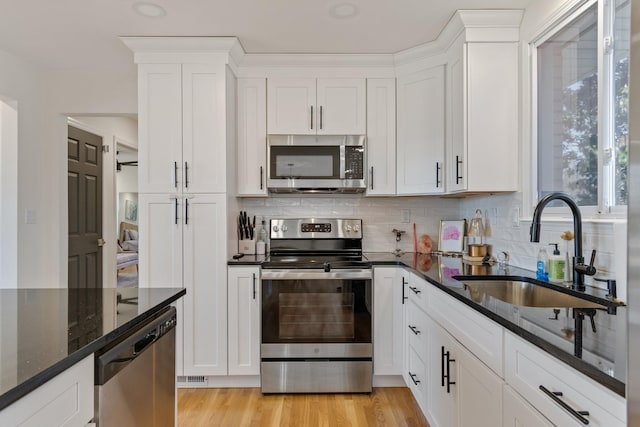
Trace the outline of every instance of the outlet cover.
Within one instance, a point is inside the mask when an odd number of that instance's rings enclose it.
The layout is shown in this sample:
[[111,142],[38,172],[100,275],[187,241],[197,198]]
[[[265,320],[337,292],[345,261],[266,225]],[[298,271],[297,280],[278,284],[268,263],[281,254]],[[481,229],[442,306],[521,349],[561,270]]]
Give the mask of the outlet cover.
[[411,219],[411,213],[409,209],[403,209],[402,212],[402,223],[409,223]]

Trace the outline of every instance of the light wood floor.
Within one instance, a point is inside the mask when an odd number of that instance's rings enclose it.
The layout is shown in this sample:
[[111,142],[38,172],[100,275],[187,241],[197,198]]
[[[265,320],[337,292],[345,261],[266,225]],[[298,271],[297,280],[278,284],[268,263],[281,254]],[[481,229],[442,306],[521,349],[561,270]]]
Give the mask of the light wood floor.
[[262,395],[259,388],[216,389],[178,389],[178,427],[218,426],[229,427],[251,426],[330,427],[394,426],[429,427],[408,388],[400,387],[377,388],[370,394],[308,394]]

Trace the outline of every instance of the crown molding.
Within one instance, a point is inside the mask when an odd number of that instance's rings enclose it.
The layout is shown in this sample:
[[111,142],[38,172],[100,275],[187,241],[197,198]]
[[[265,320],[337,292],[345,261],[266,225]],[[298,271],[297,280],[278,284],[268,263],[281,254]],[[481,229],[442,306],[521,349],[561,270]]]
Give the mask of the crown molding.
[[390,68],[401,67],[445,53],[460,35],[464,36],[464,42],[519,42],[520,25],[524,11],[519,9],[497,9],[493,10],[457,10],[435,40],[391,54],[247,54],[237,37],[120,37],[121,41],[134,53],[134,61],[138,63],[198,61],[196,62],[225,62],[237,73],[239,69],[262,68],[283,68],[306,69],[324,67],[341,69],[352,68]]
[[241,62],[245,52],[237,37],[168,37],[127,36],[119,38],[134,54],[134,63],[159,62],[178,62],[195,59],[206,62],[223,60],[227,63],[237,64]]
[[435,40],[427,43],[398,52],[394,56],[396,67],[427,59],[440,54],[444,54],[459,36],[464,33],[465,42],[519,42],[519,29],[524,10],[518,9],[498,9],[494,10],[457,10]]
[[333,67],[339,68],[346,67],[394,67],[394,60],[392,54],[245,54],[240,65],[243,67],[292,67],[296,68]]

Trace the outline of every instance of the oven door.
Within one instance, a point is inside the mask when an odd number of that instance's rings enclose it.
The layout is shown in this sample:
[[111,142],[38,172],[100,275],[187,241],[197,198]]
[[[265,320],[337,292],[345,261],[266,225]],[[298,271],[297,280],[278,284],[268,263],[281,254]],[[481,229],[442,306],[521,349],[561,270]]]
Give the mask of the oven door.
[[272,358],[287,357],[293,358],[318,357],[336,358],[353,357],[372,357],[372,274],[370,269],[322,271],[316,270],[294,270],[262,270],[262,358]]

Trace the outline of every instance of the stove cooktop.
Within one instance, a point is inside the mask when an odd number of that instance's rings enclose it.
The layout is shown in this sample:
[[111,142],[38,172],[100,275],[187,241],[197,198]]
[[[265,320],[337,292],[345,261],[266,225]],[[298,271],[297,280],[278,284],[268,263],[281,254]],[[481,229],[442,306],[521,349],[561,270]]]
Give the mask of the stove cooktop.
[[262,264],[262,268],[279,269],[294,269],[317,268],[325,268],[326,264],[330,265],[332,269],[359,268],[370,268],[371,264],[365,256],[361,255],[329,255],[317,254],[311,255],[289,254],[283,255],[271,255],[267,261]]

